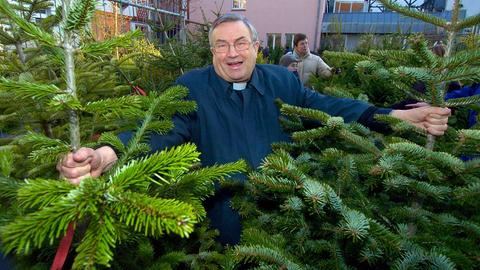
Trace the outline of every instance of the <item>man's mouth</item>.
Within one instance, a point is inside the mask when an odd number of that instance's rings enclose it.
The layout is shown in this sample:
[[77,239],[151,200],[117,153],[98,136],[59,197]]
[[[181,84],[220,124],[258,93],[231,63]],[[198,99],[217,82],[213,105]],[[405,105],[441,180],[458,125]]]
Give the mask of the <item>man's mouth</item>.
[[236,61],[234,62],[230,62],[226,64],[230,67],[230,68],[235,69],[239,68],[243,63],[243,61]]

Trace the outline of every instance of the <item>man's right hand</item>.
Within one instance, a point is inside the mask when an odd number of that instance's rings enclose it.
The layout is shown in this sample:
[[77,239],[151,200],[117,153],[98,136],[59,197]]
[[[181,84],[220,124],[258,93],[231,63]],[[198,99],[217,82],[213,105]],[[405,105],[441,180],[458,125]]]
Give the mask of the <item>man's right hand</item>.
[[57,164],[57,169],[59,172],[61,177],[63,177],[73,184],[78,185],[83,178],[90,177],[99,177],[103,172],[107,170],[116,162],[118,158],[112,148],[107,146],[104,146],[97,149],[87,148],[82,147],[73,153],[69,153],[60,160]]

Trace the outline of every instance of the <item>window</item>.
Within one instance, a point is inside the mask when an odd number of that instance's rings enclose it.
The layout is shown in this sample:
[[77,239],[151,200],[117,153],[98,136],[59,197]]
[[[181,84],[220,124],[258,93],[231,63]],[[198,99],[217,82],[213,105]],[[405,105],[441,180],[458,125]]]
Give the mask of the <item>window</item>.
[[285,47],[287,47],[287,46],[291,49],[292,49],[294,44],[293,43],[294,35],[296,34],[292,33],[286,33],[285,36]]
[[267,46],[273,49],[276,47],[281,47],[281,33],[267,33]]
[[246,4],[247,0],[233,0],[233,9],[246,9]]

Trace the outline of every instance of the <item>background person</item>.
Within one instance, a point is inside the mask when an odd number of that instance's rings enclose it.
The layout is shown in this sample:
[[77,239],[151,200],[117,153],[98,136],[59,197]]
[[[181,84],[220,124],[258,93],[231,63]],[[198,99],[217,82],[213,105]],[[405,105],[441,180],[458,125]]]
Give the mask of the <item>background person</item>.
[[286,54],[282,56],[279,61],[279,65],[282,66],[286,67],[288,70],[292,72],[298,77],[298,66],[300,61],[292,54]]
[[304,34],[300,33],[294,35],[294,48],[293,52],[294,56],[298,58],[301,62],[298,69],[299,77],[301,81],[304,85],[308,87],[310,86],[309,82],[310,76],[314,75],[326,78],[333,76],[334,70],[329,66],[318,56],[311,53],[309,48],[308,37]]

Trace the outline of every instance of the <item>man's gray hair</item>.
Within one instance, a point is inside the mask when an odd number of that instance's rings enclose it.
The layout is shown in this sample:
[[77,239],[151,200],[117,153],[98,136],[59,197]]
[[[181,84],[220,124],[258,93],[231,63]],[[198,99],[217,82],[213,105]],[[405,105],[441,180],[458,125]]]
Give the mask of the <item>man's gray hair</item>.
[[258,34],[255,28],[250,22],[248,19],[243,16],[238,14],[228,13],[220,16],[213,22],[211,26],[208,34],[210,46],[213,46],[212,34],[214,29],[221,24],[227,22],[233,22],[240,21],[244,23],[245,25],[249,30],[251,36],[252,42],[254,42],[258,40]]

